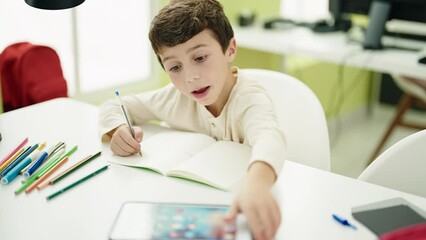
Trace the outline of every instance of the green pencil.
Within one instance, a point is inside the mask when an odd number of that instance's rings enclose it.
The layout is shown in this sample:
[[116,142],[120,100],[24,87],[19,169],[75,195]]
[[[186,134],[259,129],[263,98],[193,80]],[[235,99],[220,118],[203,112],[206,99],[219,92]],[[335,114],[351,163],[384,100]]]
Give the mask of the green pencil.
[[92,160],[101,155],[101,150],[94,155],[82,161],[76,165],[75,165],[71,168],[67,170],[63,173],[57,176],[51,180],[50,181],[51,184],[54,184],[58,182],[81,167],[83,166]]
[[105,165],[105,166],[86,176],[75,182],[60,190],[46,197],[46,200],[50,200],[61,194],[78,185],[82,183],[100,173],[106,170],[111,165],[109,164],[110,165]]

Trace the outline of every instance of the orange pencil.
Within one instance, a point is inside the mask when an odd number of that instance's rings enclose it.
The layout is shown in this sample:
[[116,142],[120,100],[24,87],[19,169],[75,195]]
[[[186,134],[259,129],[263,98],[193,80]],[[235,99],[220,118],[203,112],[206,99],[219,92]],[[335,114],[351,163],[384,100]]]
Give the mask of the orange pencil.
[[57,175],[53,177],[49,180],[44,182],[37,186],[37,189],[40,190],[46,187],[50,184],[51,184],[51,180],[57,177],[68,170],[73,168],[75,166],[86,160],[93,155],[90,155],[86,157],[73,165],[66,169],[62,172],[57,174]]
[[68,157],[65,157],[60,161],[52,168],[43,175],[38,179],[29,187],[25,190],[26,193],[30,193],[31,191],[37,187],[38,189],[38,185],[44,181],[48,177],[61,166],[68,160]]

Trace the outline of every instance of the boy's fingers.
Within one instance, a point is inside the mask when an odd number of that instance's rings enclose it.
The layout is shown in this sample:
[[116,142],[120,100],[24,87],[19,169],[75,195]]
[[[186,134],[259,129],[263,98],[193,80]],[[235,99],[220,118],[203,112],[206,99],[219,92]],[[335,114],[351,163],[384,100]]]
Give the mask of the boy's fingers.
[[119,145],[116,141],[111,143],[111,148],[112,152],[116,155],[123,156],[128,156],[132,154],[132,153],[127,150],[123,149],[121,145]]
[[226,215],[225,216],[225,220],[228,221],[235,219],[237,214],[238,214],[239,211],[238,208],[237,204],[234,202],[230,207]]
[[143,132],[141,128],[139,127],[135,127],[133,128],[134,130],[135,136],[135,140],[140,143],[142,141],[143,137]]

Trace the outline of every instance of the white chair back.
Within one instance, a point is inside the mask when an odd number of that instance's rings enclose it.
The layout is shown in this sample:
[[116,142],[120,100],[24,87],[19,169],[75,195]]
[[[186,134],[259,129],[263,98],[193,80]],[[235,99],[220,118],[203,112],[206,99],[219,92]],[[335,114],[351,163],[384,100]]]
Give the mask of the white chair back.
[[426,91],[425,84],[421,85],[416,82],[420,81],[426,81],[426,80],[418,80],[412,79],[410,82],[410,79],[403,77],[399,75],[393,74],[392,77],[397,86],[404,92],[413,96],[421,100],[426,103]]
[[328,129],[324,112],[322,106],[313,91],[302,82],[293,77],[283,73],[269,70],[255,69],[241,69],[245,76],[251,78],[255,79],[265,88],[272,100],[275,107],[280,126],[283,130],[288,146],[289,160],[328,171],[330,171],[330,149]]
[[425,197],[426,197],[426,130],[422,130],[402,139],[390,147],[371,163],[361,174],[357,179],[364,181],[410,193]]

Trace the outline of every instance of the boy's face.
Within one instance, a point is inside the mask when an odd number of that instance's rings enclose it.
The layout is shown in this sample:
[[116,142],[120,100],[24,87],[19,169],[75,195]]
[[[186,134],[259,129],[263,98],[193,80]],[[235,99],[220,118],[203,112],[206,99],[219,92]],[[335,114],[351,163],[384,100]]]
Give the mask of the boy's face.
[[230,68],[231,63],[235,57],[236,51],[236,46],[235,39],[231,39],[228,49],[223,53],[221,46],[215,38],[210,30],[206,29],[201,32],[186,42],[172,47],[163,47],[159,55],[166,71],[174,85],[179,91],[200,103],[208,107],[210,106],[217,109],[222,109],[225,104],[235,82],[232,74]]

